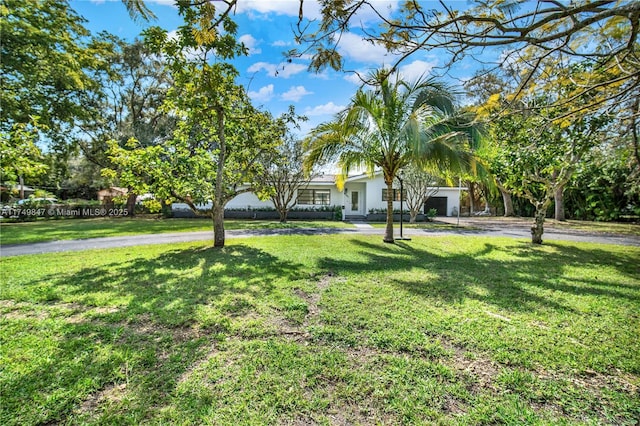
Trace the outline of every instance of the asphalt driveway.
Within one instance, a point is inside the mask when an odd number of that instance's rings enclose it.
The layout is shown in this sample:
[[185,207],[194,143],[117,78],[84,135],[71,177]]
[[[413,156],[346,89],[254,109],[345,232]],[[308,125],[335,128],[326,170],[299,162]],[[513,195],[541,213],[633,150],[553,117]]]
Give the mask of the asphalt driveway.
[[[167,244],[196,241],[213,240],[213,231],[171,233],[97,238],[77,240],[64,240],[38,243],[0,246],[0,257],[7,257],[21,255],[89,250],[155,244]],[[526,221],[506,223],[502,221],[475,220],[461,217],[459,224],[462,228],[432,229],[403,228],[404,237],[451,235],[468,235],[490,237],[510,237],[516,239],[530,239],[530,224]],[[320,235],[337,234],[384,235],[384,229],[371,227],[365,223],[359,223],[353,228],[324,228],[245,230],[226,230],[226,238],[243,238],[264,235]],[[543,236],[544,241],[558,240],[636,246],[640,247],[640,237],[548,229]],[[442,218],[442,221],[453,225],[457,224],[457,218]],[[400,232],[399,227],[395,225],[396,233]]]

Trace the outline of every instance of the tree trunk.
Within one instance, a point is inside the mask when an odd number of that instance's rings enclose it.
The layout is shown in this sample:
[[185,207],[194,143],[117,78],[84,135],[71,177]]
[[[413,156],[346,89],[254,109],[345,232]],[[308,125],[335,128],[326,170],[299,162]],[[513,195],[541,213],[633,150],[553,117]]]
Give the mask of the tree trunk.
[[410,222],[408,222],[412,224],[416,223],[416,219],[418,214],[418,211],[413,209],[411,209],[409,213],[410,213]]
[[640,136],[638,130],[638,123],[637,119],[640,113],[640,96],[635,97],[634,112],[632,116],[632,120],[630,126],[632,134],[632,138],[631,138],[633,150],[633,154],[636,161],[636,165],[640,168]]
[[19,178],[19,195],[20,199],[24,199],[25,198],[24,187],[24,180],[22,175],[20,175]]
[[387,186],[387,208],[386,227],[383,242],[388,243],[394,243],[393,226],[393,176],[391,179],[386,182]]
[[544,224],[546,213],[546,203],[542,202],[538,202],[535,204],[536,208],[534,225],[531,227],[532,243],[535,244],[542,244],[542,237],[544,230]]
[[503,199],[504,209],[504,217],[510,217],[515,216],[515,214],[513,206],[513,202],[510,194],[504,186],[497,180],[497,186],[501,194]]
[[224,109],[219,105],[215,107],[217,118],[217,128],[219,148],[217,163],[217,169],[212,212],[214,231],[214,247],[224,247],[225,240],[224,221],[224,207],[227,201],[223,201],[223,183],[224,169],[226,161],[225,115]]
[[164,218],[169,218],[173,217],[173,215],[171,203],[167,203],[167,200],[162,199],[164,200],[161,200],[161,211]]
[[469,216],[472,216],[475,212],[475,184],[472,182],[468,182],[468,191],[470,207],[469,208]]
[[214,247],[224,247],[225,241],[224,218],[224,206],[220,206],[214,203],[212,211],[213,226],[214,236]]
[[565,221],[566,219],[565,215],[564,202],[564,185],[559,185],[556,189],[554,193],[555,209],[555,220],[560,221]]
[[135,207],[137,195],[130,189],[129,196],[128,194],[126,205],[126,209],[128,213],[128,217],[129,215],[131,217],[135,215]]
[[287,219],[288,209],[286,209],[280,208],[279,210],[278,208],[280,223],[286,223],[287,221]]

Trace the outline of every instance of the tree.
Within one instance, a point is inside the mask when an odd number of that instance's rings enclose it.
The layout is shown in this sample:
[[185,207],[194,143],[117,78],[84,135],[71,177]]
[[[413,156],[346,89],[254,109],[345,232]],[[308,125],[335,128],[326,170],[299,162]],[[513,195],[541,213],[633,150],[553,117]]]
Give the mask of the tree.
[[[35,129],[37,125],[31,126],[21,123],[15,123],[12,128],[10,134],[2,134],[0,137],[0,157],[2,160],[0,171],[0,177],[3,182],[23,182],[23,178],[32,178],[46,173],[47,169],[42,152],[36,143],[37,133]],[[21,194],[21,198],[24,198],[24,194]]]
[[567,186],[566,197],[567,210],[573,218],[588,220],[608,221],[615,220],[624,220],[625,216],[636,217],[640,216],[640,180],[634,173],[634,167],[630,160],[632,156],[627,147],[623,146],[618,148],[613,144],[606,144],[591,151],[578,166],[574,176]]
[[[558,54],[565,55],[571,62],[592,61],[599,78],[594,78],[593,73],[576,76],[578,89],[574,98],[559,100],[556,106],[569,102],[571,106],[566,115],[604,106],[614,106],[625,102],[640,84],[640,61],[638,41],[640,30],[640,2],[612,0],[580,0],[569,2],[541,0],[477,0],[452,4],[407,0],[391,17],[374,2],[363,0],[333,1],[321,0],[322,21],[317,25],[306,22],[301,10],[296,36],[303,46],[302,50],[292,51],[291,55],[312,54],[311,69],[318,70],[328,66],[341,70],[343,63],[338,46],[345,34],[358,24],[357,17],[360,11],[374,12],[381,20],[380,28],[360,28],[367,40],[385,47],[399,58],[393,68],[415,53],[433,50],[449,52],[448,67],[465,57],[481,56],[488,49],[504,48],[504,53],[497,61],[496,66],[506,65],[517,59],[527,63],[526,72],[521,75],[518,93],[536,82],[535,75],[544,70],[546,58]],[[588,104],[573,101],[587,95],[592,96],[592,102]],[[465,9],[455,9],[459,3]]]
[[268,114],[253,107],[244,89],[234,82],[238,72],[225,60],[245,52],[244,47],[235,40],[236,25],[226,14],[218,15],[214,4],[207,2],[193,7],[180,3],[179,10],[185,21],[174,38],[169,38],[164,30],[154,27],[146,33],[147,41],[154,52],[165,55],[174,83],[168,93],[164,106],[166,112],[176,117],[177,125],[170,139],[152,146],[142,146],[132,138],[124,149],[113,140],[110,145],[111,160],[120,168],[119,178],[139,191],[155,193],[159,199],[176,199],[186,202],[195,210],[196,204],[211,202],[215,247],[223,247],[225,242],[224,221],[224,206],[232,199],[242,192],[255,192],[260,196],[265,194],[263,158],[272,154],[280,142],[281,126]]
[[[129,139],[134,138],[144,147],[160,143],[172,133],[176,119],[162,110],[168,89],[173,85],[162,56],[154,54],[140,40],[129,43],[108,33],[100,33],[101,42],[109,46],[102,55],[103,67],[94,71],[94,78],[101,83],[101,92],[90,98],[91,108],[100,112],[85,118],[79,124],[80,135],[77,141],[84,157],[89,161],[103,168],[114,168],[107,155],[107,141],[116,140],[123,147]],[[128,188],[127,210],[133,216],[137,193],[132,188]]]
[[0,101],[3,119],[0,123],[0,132],[12,143],[18,143],[19,136],[15,133],[24,130],[24,126],[30,126],[39,139],[49,142],[49,149],[68,147],[68,134],[79,118],[90,115],[84,102],[89,94],[98,89],[97,83],[90,77],[89,70],[99,66],[96,54],[100,47],[90,43],[88,31],[83,27],[84,19],[79,16],[62,0],[42,0],[27,2],[19,0],[4,0],[0,6],[3,18],[0,22],[2,69],[0,76]]
[[291,137],[285,137],[284,141],[277,149],[277,153],[271,158],[266,159],[264,181],[270,187],[271,193],[270,198],[279,214],[280,222],[286,222],[288,213],[295,204],[297,200],[297,194],[300,189],[304,189],[308,186],[310,179],[310,173],[307,173],[303,165],[304,150],[302,141],[294,139]]
[[417,215],[419,214],[427,200],[438,192],[437,184],[438,178],[432,174],[413,165],[403,170],[403,185],[406,191],[406,196],[404,196],[410,215],[410,223],[415,223]]
[[377,82],[371,90],[358,90],[345,110],[338,114],[332,122],[322,124],[312,131],[308,144],[309,152],[305,162],[308,167],[324,160],[338,160],[342,170],[342,183],[352,168],[363,167],[371,174],[377,169],[382,170],[388,193],[387,202],[387,215],[384,242],[393,244],[393,182],[401,169],[413,163],[422,167],[461,170],[473,162],[473,155],[465,146],[466,135],[462,132],[451,130],[453,124],[458,124],[455,120],[455,110],[452,96],[446,87],[432,80],[421,79],[410,84],[397,78],[394,82],[388,70],[382,69],[373,73],[370,80]]
[[[494,172],[507,189],[529,200],[535,208],[535,221],[531,229],[532,243],[541,244],[547,210],[558,192],[562,191],[571,178],[579,162],[588,151],[599,142],[599,133],[608,120],[604,117],[594,116],[585,116],[581,120],[570,123],[549,124],[545,117],[531,112],[529,115],[517,114],[506,115],[495,121],[491,129],[494,142],[498,144],[498,150],[493,162]],[[533,100],[543,104],[544,99]]]
[[[467,97],[471,100],[476,111],[481,111],[488,102],[491,97],[509,93],[510,89],[509,78],[504,78],[497,73],[477,72],[472,79],[465,82],[464,86]],[[515,215],[511,193],[504,185],[499,176],[504,176],[505,170],[499,170],[499,173],[493,173],[492,177],[495,183],[495,186],[502,198],[504,210],[504,216],[508,217]],[[486,161],[491,169],[495,170],[501,166],[491,160],[495,157],[497,147],[495,144],[484,144],[485,150],[481,155]],[[468,182],[470,205],[470,215],[474,210],[474,194],[475,182]],[[485,121],[491,121],[491,117],[486,117],[485,113]]]

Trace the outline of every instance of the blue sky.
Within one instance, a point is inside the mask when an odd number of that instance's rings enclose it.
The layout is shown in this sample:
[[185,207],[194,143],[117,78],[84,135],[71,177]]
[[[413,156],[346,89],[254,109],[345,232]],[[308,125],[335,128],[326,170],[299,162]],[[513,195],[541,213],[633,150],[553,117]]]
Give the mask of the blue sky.
[[[298,114],[308,115],[309,121],[303,125],[303,134],[316,125],[331,119],[333,115],[345,107],[361,83],[356,73],[346,73],[329,70],[318,74],[307,71],[309,58],[302,58],[287,62],[283,52],[295,47],[292,27],[297,23],[299,0],[240,0],[233,19],[239,24],[238,36],[250,50],[249,56],[236,59],[234,64],[240,73],[238,83],[245,86],[255,105],[262,106],[276,116],[286,111],[289,105],[294,105]],[[146,0],[159,19],[150,23],[132,21],[120,0],[70,0],[71,7],[89,21],[85,26],[94,33],[104,30],[130,41],[149,25],[157,25],[173,32],[182,22],[172,0]],[[395,61],[382,48],[368,43],[355,30],[343,36],[340,46],[340,51],[346,60],[344,68],[364,73]],[[433,52],[422,52],[405,60],[400,69],[403,77],[410,79],[418,77],[423,74],[438,73],[438,67],[444,65],[446,58]],[[478,65],[472,62],[456,64],[447,79],[448,83],[456,85],[472,76]],[[374,27],[379,23],[375,14],[365,11],[358,16],[356,21],[366,28]],[[400,2],[392,0],[374,0],[378,10],[391,14],[399,7]],[[313,0],[304,0],[306,18],[319,18],[319,8]],[[449,2],[464,5],[465,1]]]

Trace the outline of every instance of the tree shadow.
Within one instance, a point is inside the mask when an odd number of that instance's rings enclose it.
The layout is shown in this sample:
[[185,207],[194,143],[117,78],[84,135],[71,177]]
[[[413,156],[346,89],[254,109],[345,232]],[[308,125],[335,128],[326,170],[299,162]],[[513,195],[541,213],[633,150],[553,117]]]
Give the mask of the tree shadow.
[[[400,287],[418,295],[446,303],[458,303],[465,299],[475,299],[513,312],[536,311],[573,311],[572,307],[562,302],[560,297],[555,297],[552,293],[557,292],[566,296],[580,295],[604,296],[635,304],[640,303],[640,295],[638,287],[632,284],[610,280],[606,277],[590,276],[575,277],[570,284],[566,273],[571,269],[587,266],[591,272],[605,266],[632,280],[638,280],[640,259],[637,251],[633,250],[623,253],[613,253],[599,249],[585,249],[570,245],[547,243],[543,249],[527,243],[515,243],[505,246],[499,246],[486,242],[481,249],[467,253],[448,253],[444,254],[404,242],[399,242],[392,248],[359,239],[352,239],[351,244],[360,249],[359,253],[365,259],[357,261],[337,261],[329,257],[321,259],[319,264],[320,268],[330,268],[337,272],[361,274],[382,271],[391,272],[391,281]],[[425,271],[425,279],[404,279],[401,273],[408,270]],[[541,293],[534,289],[550,290]],[[398,278],[393,277],[393,272],[398,272]]]
[[[301,266],[278,258],[262,250],[242,244],[234,244],[221,249],[205,248],[169,250],[155,257],[134,257],[121,261],[107,263],[62,275],[52,275],[26,283],[24,287],[39,295],[31,309],[42,309],[42,317],[34,321],[16,316],[16,333],[34,333],[52,346],[50,355],[27,357],[29,368],[19,374],[7,375],[2,384],[3,401],[7,409],[19,412],[37,406],[39,420],[35,423],[64,422],[72,416],[99,415],[99,404],[122,404],[122,412],[132,412],[143,418],[174,391],[182,376],[230,333],[230,320],[235,315],[249,314],[255,301],[273,296],[281,282],[297,280],[308,275]],[[126,388],[127,398],[122,401],[110,401],[108,392],[119,387]],[[52,397],[63,388],[65,396]]]

